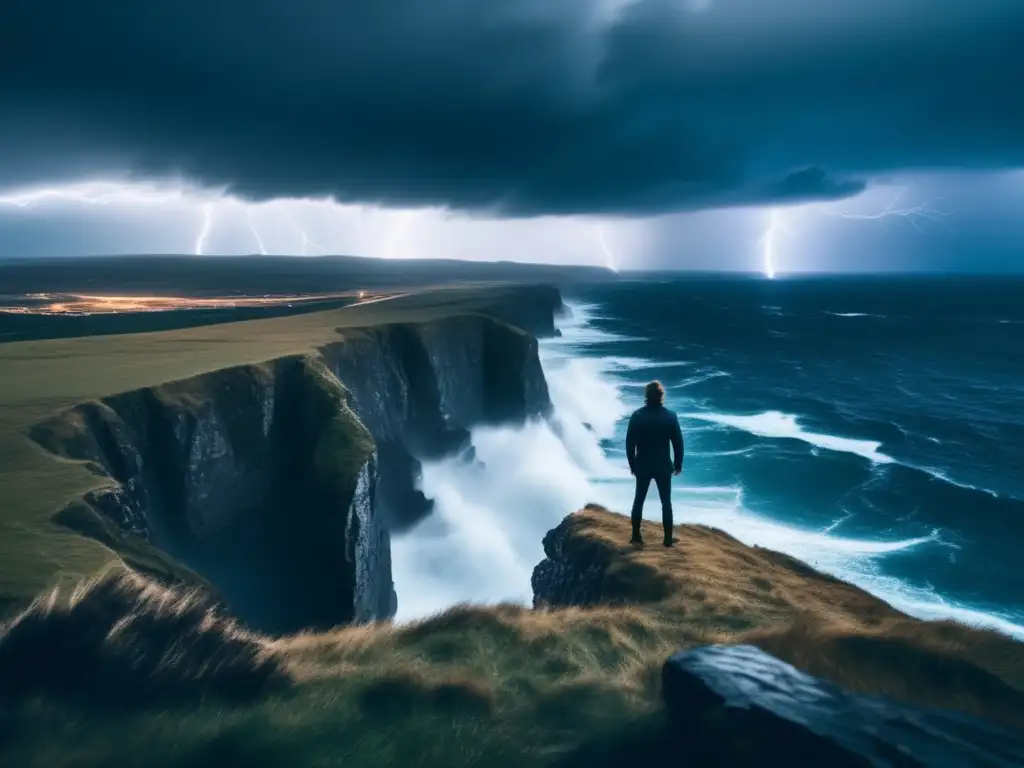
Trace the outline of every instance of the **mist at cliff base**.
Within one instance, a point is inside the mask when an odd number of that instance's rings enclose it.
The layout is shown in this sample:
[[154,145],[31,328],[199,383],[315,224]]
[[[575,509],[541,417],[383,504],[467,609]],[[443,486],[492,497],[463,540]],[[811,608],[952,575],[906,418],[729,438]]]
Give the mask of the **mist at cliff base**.
[[591,478],[610,475],[616,468],[605,457],[599,441],[602,436],[610,437],[624,408],[615,387],[593,376],[588,360],[567,358],[556,342],[542,342],[542,358],[555,410],[557,426],[538,419],[518,428],[479,428],[472,431],[472,441],[482,467],[453,460],[430,463],[423,467],[421,490],[436,503],[434,513],[409,533],[394,538],[392,546],[399,621],[424,617],[460,603],[492,604],[502,602],[532,603],[531,572],[544,556],[542,538],[566,516],[589,502],[603,500]]

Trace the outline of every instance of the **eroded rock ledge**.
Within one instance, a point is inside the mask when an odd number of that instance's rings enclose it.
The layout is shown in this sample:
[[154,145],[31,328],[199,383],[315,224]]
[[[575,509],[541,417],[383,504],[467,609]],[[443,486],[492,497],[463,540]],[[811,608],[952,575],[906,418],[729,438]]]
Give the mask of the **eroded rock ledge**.
[[[683,626],[690,630],[662,669],[662,695],[665,706],[664,732],[645,735],[643,745],[628,744],[621,756],[595,752],[610,765],[635,764],[639,749],[644,761],[677,765],[683,754],[689,766],[762,766],[767,764],[852,766],[1007,766],[1024,764],[1024,736],[1014,729],[1023,725],[1024,697],[1018,672],[1021,646],[1006,636],[950,622],[924,622],[902,614],[874,596],[779,553],[743,544],[726,533],[702,526],[678,525],[676,546],[668,550],[660,545],[660,527],[645,522],[657,544],[631,547],[629,519],[593,504],[567,517],[544,537],[545,557],[533,572],[534,606],[539,609],[625,604],[620,616],[642,617],[646,631],[672,638]],[[828,681],[836,675],[859,690],[848,690]],[[594,621],[606,621],[611,614],[599,609]]]
[[689,613],[696,611],[718,617],[738,627],[750,613],[766,621],[787,620],[802,611],[822,609],[869,626],[902,615],[886,603],[856,587],[814,570],[796,559],[774,551],[746,545],[721,530],[697,525],[677,526],[675,547],[661,547],[662,530],[651,522],[644,522],[647,546],[635,547],[629,544],[631,531],[628,518],[593,503],[564,519],[543,538],[545,557],[534,569],[532,579],[535,607],[556,607],[619,603],[653,603],[667,600]]
[[615,528],[619,516],[597,505],[589,505],[578,513],[569,516],[544,536],[543,543],[545,557],[534,569],[531,579],[535,608],[583,607],[634,602],[655,602],[670,595],[671,582],[645,563],[624,555],[623,542],[616,542],[617,531],[607,531],[608,527]]
[[345,330],[341,339],[316,353],[238,367],[84,403],[33,429],[32,438],[59,457],[88,462],[112,483],[88,494],[75,514],[57,518],[90,535],[95,526],[82,518],[85,506],[119,537],[145,541],[209,581],[237,617],[266,632],[285,633],[391,617],[397,608],[391,573],[390,531],[410,525],[430,511],[430,503],[414,488],[420,461],[469,450],[469,427],[480,424],[516,422],[549,414],[551,406],[534,336],[490,316],[467,314],[414,323]]

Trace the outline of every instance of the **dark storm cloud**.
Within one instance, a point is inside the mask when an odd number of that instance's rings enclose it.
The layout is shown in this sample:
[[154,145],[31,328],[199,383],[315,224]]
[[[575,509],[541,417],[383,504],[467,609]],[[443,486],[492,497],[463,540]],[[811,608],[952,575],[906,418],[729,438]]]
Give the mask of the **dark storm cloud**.
[[914,169],[1024,166],[1024,2],[1011,0],[639,0],[610,15],[600,0],[429,0],[5,0],[0,6],[0,186],[114,173],[149,177],[176,173],[253,198],[333,195],[341,201],[444,205],[510,215],[581,212],[634,214],[738,204],[842,197],[857,192],[872,175]]
[[852,180],[840,180],[830,177],[823,169],[815,167],[800,170],[789,174],[779,182],[768,187],[767,199],[792,200],[845,197],[856,194],[864,189],[863,183]]

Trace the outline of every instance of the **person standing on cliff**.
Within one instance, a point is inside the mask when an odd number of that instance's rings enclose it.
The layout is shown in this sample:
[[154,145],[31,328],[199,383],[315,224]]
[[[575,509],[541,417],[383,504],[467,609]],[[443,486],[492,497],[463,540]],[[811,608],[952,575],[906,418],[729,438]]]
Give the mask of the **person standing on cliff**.
[[626,452],[630,470],[636,479],[635,495],[631,513],[632,531],[631,543],[642,544],[641,524],[643,507],[652,479],[656,484],[661,502],[664,533],[664,544],[667,548],[673,544],[673,513],[671,501],[671,477],[682,472],[684,448],[682,435],[677,415],[664,406],[665,389],[659,381],[653,381],[645,386],[645,405],[634,412],[630,418],[626,436]]

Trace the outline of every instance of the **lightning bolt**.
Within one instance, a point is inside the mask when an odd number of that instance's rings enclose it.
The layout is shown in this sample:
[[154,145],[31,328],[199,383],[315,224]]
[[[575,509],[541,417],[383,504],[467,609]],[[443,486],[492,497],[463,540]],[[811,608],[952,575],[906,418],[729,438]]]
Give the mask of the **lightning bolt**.
[[308,247],[311,246],[320,250],[321,255],[326,255],[329,251],[323,246],[309,238],[305,230],[300,228],[300,232],[303,240],[302,251],[303,255],[308,255]]
[[[922,220],[937,223],[949,229],[945,220],[949,213],[937,209],[926,203],[912,206],[899,206],[903,193],[902,189],[882,210],[871,213],[856,213],[842,212],[820,207],[806,207],[812,211],[819,214],[848,220],[875,221],[893,218],[905,220],[923,235],[924,230],[919,224]],[[763,265],[762,269],[765,276],[770,279],[774,278],[778,272],[777,263],[777,237],[779,232],[787,229],[790,223],[779,209],[772,209],[770,216],[769,225],[761,239]]]
[[268,255],[263,241],[253,221],[252,216],[251,209],[247,208],[245,210],[246,219],[249,227],[253,235],[257,242],[259,249],[260,255]]
[[770,214],[769,225],[761,239],[763,262],[763,273],[768,279],[772,279],[776,276],[775,253],[775,240],[778,232],[782,225],[781,220],[781,214],[777,209],[773,209]]
[[74,202],[92,205],[102,205],[118,203],[163,203],[182,199],[185,193],[181,190],[160,190],[150,186],[139,186],[128,188],[123,185],[109,182],[85,182],[58,187],[33,189],[14,194],[0,196],[0,204],[21,208],[27,208],[42,203],[53,201]]
[[945,219],[950,213],[937,210],[926,204],[908,207],[897,207],[904,192],[900,191],[884,209],[876,213],[865,214],[837,212],[825,209],[818,212],[850,220],[878,220],[890,218],[901,218],[907,221],[918,231],[924,233],[917,221],[923,219],[938,223],[948,229]]
[[302,256],[308,255],[308,249],[311,246],[320,250],[322,255],[326,255],[328,252],[326,248],[310,238],[303,227],[299,223],[293,215],[286,213],[285,215],[293,227],[302,239]]
[[615,259],[614,255],[608,246],[604,238],[604,229],[603,226],[598,228],[598,239],[602,249],[606,257],[606,261],[605,266],[613,272],[617,272],[615,265]]
[[203,216],[201,228],[195,244],[195,255],[203,255],[203,249],[213,224],[213,207],[212,203],[205,203],[202,208]]
[[[184,200],[194,188],[186,186],[164,190],[154,184],[134,184],[130,185],[114,182],[90,181],[57,187],[31,189],[11,194],[0,195],[0,204],[20,208],[28,208],[48,202],[71,202],[90,205],[135,204],[159,204]],[[200,194],[200,199],[206,199],[202,209],[202,223],[195,245],[195,253],[201,256],[213,224],[214,204],[223,198],[223,190]]]
[[[242,206],[250,230],[258,246],[260,254],[267,255],[267,249],[253,216],[252,209],[243,202],[225,195],[225,190],[198,190],[187,185],[169,188],[151,183],[134,184],[100,181],[91,181],[55,187],[31,189],[0,195],[0,205],[25,209],[52,202],[67,202],[97,206],[121,204],[141,204],[150,205],[199,199],[202,203],[200,228],[193,248],[196,255],[203,255],[217,214],[226,203],[235,203]],[[325,253],[323,246],[313,243],[302,229],[295,225],[302,238],[304,254],[311,243]]]

